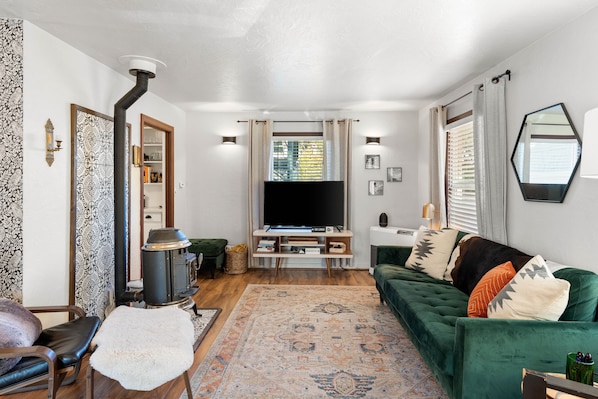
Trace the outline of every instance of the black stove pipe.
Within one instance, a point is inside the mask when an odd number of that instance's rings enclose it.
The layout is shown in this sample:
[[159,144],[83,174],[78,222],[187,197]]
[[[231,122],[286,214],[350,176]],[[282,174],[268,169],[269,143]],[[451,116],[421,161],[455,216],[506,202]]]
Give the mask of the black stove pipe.
[[149,78],[155,76],[153,73],[141,70],[130,70],[131,74],[136,74],[136,85],[117,102],[114,107],[114,186],[115,196],[114,200],[115,220],[115,302],[116,306],[129,302],[142,300],[142,293],[126,291],[127,277],[128,246],[127,233],[128,214],[126,190],[127,165],[125,164],[127,147],[126,146],[126,110],[133,104],[147,91]]

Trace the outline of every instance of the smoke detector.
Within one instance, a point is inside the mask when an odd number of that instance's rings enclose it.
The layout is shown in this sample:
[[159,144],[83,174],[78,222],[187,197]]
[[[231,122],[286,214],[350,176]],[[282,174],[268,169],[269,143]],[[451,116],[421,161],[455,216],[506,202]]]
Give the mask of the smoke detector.
[[156,75],[156,69],[159,67],[166,70],[166,65],[164,62],[148,57],[136,55],[126,55],[119,57],[119,62],[124,63],[122,64],[129,63],[129,73],[135,77],[139,71],[144,71],[148,73],[150,78],[154,78]]

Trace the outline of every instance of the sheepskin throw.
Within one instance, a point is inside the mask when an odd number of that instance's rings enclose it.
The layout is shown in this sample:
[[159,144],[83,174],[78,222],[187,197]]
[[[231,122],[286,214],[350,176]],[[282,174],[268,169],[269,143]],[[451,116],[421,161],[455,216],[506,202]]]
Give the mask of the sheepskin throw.
[[174,307],[167,307],[155,309],[145,309],[123,306],[118,306],[104,321],[92,342],[92,347],[97,346],[89,361],[93,368],[105,376],[117,381],[126,389],[144,391],[149,391],[181,375],[192,365],[194,357],[194,329],[188,312]]
[[[0,347],[4,348],[15,347],[24,347],[31,346],[39,336],[42,330],[42,326],[40,321],[34,314],[17,302],[4,298],[0,298]],[[13,368],[19,362],[21,358],[7,358],[5,359],[0,359],[0,375],[4,374]]]

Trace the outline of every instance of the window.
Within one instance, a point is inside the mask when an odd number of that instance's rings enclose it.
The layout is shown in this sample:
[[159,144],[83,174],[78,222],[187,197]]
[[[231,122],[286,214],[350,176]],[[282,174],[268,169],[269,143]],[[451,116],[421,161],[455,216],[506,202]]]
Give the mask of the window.
[[469,122],[447,131],[446,162],[446,172],[445,176],[446,194],[447,220],[448,227],[470,232],[477,233],[477,222],[474,155],[473,132],[473,123]]
[[324,147],[321,133],[274,133],[272,140],[273,155],[272,172],[272,180],[277,181],[319,181],[323,180],[323,161]]

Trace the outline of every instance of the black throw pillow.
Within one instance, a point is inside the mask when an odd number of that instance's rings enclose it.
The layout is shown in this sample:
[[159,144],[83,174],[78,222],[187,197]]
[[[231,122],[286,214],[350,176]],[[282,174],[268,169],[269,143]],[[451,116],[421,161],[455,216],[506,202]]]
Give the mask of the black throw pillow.
[[453,281],[453,285],[468,295],[469,295],[486,272],[497,266],[510,260],[516,271],[520,270],[532,257],[514,248],[507,246],[479,237],[473,237],[461,243],[460,244],[460,254],[455,263],[455,267],[451,274]]

